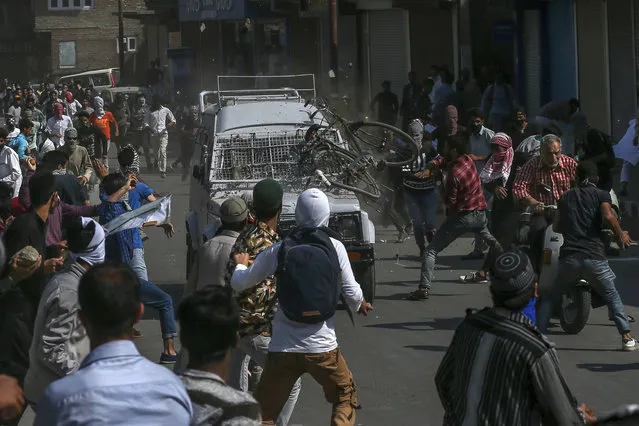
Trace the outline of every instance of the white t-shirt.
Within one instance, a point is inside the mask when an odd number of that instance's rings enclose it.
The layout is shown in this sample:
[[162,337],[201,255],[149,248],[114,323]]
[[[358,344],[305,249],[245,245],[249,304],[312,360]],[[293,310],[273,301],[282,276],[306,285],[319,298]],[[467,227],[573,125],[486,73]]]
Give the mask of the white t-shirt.
[[[334,318],[315,324],[298,323],[290,320],[278,309],[273,322],[272,336],[268,352],[321,353],[332,351],[338,347],[334,326]],[[274,274],[278,265],[278,254],[280,243],[276,243],[259,254],[251,266],[237,265],[231,280],[231,285],[234,290],[241,291],[253,287],[268,276]],[[338,240],[330,238],[336,250],[341,270],[341,293],[352,312],[358,311],[363,301],[362,289],[355,279],[344,245]]]

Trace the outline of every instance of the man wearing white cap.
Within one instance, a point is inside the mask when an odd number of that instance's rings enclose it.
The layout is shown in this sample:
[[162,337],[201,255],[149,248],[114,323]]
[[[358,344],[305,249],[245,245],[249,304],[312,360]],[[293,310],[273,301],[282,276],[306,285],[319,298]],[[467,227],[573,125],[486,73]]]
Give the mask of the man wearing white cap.
[[29,352],[30,364],[25,378],[24,387],[25,399],[34,407],[49,384],[76,371],[83,360],[90,353],[90,343],[86,331],[79,318],[78,288],[81,278],[91,266],[105,261],[105,231],[95,220],[84,217],[76,217],[69,225],[67,232],[67,243],[74,260],[55,275],[46,285],[38,307],[34,330],[34,337]]

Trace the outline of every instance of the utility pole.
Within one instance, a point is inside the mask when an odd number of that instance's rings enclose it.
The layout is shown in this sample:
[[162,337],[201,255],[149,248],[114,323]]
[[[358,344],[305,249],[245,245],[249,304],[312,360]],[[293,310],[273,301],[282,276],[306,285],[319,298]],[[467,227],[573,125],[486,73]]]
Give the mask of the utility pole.
[[330,65],[331,69],[334,74],[331,79],[331,90],[332,94],[337,95],[339,90],[338,81],[339,70],[338,49],[338,23],[337,21],[338,17],[337,0],[329,0],[329,19],[331,30],[330,60]]
[[124,35],[123,9],[123,0],[118,0],[118,23],[119,31],[118,35],[119,39],[119,57],[120,79],[121,82],[127,82],[125,75],[125,71],[124,67],[125,63],[125,52],[127,48],[127,44]]

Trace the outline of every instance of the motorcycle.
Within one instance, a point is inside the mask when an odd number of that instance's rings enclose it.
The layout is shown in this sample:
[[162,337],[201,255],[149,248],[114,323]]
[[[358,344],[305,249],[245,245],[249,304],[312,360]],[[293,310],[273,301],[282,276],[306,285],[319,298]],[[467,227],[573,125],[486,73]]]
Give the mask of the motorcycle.
[[[559,320],[561,328],[568,334],[577,334],[584,328],[588,321],[591,309],[595,309],[607,305],[603,299],[590,285],[586,280],[581,279],[562,295],[561,302],[555,309],[552,317]],[[541,254],[538,267],[539,281],[539,295],[548,294],[558,274],[560,250],[564,240],[561,234],[553,230],[553,223],[558,210],[556,205],[544,205],[544,212],[550,224],[545,228]],[[619,220],[619,204],[615,192],[610,190],[613,210]],[[530,222],[533,213],[527,209],[522,215],[521,221],[524,225]],[[603,232],[606,238],[612,238],[612,230],[604,228]]]

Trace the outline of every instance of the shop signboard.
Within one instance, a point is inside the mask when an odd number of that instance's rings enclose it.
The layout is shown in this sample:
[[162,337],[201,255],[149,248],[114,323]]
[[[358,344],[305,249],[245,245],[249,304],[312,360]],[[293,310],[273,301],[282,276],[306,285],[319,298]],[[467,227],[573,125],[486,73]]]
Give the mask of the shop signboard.
[[179,0],[179,16],[181,22],[215,20],[240,20],[246,18],[246,0]]

